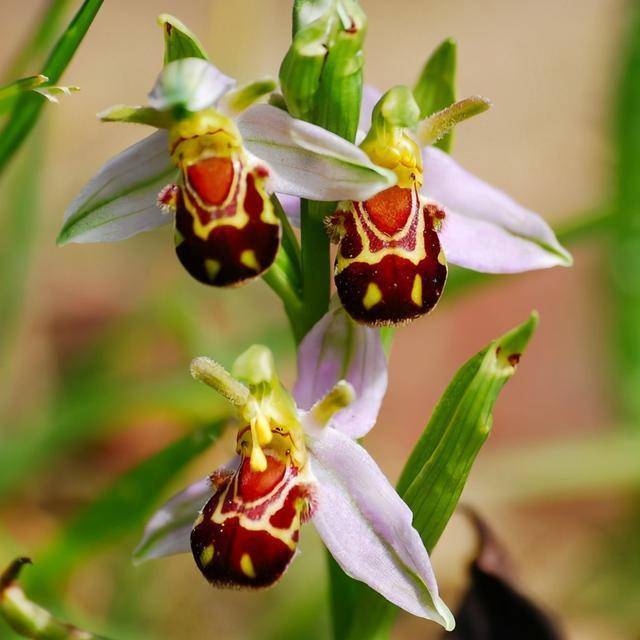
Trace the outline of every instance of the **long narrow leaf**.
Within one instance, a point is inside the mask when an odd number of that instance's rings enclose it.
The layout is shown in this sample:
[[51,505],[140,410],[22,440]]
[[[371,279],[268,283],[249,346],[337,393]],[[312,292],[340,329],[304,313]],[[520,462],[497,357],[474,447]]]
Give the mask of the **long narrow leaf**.
[[[420,533],[428,550],[433,549],[455,509],[475,459],[491,430],[493,407],[503,386],[515,374],[516,366],[538,323],[538,316],[534,312],[527,321],[491,343],[465,364],[456,374],[438,403],[428,424],[407,462],[399,480],[397,490],[414,513],[413,524]],[[365,586],[358,584],[357,602],[348,640],[385,638],[398,610]]]
[[617,173],[617,193],[615,214],[612,226],[614,230],[611,248],[612,272],[612,290],[614,294],[616,325],[610,335],[615,336],[618,371],[616,389],[621,412],[625,418],[640,425],[640,395],[638,391],[640,383],[640,259],[640,155],[640,8],[636,3],[629,6],[630,14],[627,20],[629,27],[624,66],[618,98],[616,126]]

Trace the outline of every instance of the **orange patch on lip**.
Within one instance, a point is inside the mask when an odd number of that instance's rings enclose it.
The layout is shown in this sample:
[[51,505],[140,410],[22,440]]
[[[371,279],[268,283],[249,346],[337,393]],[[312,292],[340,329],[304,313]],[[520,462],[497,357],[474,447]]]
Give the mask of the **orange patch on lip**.
[[365,202],[364,206],[374,226],[381,232],[387,235],[392,236],[403,229],[412,212],[412,190],[393,186],[379,193]]
[[232,183],[234,175],[234,166],[231,158],[224,158],[212,157],[200,161],[195,164],[191,165],[187,168],[187,174],[190,185],[198,194],[205,204],[212,205],[219,205],[223,203],[228,196]]

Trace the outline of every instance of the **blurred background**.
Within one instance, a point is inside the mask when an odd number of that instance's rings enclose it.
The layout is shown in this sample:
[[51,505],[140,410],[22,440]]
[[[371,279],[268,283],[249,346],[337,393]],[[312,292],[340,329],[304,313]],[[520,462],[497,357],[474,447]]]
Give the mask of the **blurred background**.
[[[166,228],[113,245],[54,245],[65,207],[105,160],[146,134],[141,126],[100,124],[94,115],[112,103],[143,103],[162,62],[162,35],[154,20],[159,13],[171,12],[196,32],[220,69],[242,81],[275,74],[290,41],[290,3],[286,0],[135,0],[108,0],[102,8],[62,80],[82,90],[47,111],[0,183],[0,421],[0,566],[19,554],[33,556],[32,593],[76,622],[121,640],[208,638],[251,639],[328,638],[325,559],[311,526],[302,531],[302,554],[278,586],[262,593],[212,591],[186,555],[134,568],[129,559],[146,517],[162,500],[227,459],[234,438],[227,433],[209,450],[210,424],[225,408],[212,393],[188,377],[189,359],[205,353],[227,364],[253,341],[271,346],[288,383],[295,375],[293,346],[279,302],[262,282],[231,292],[206,288],[187,277],[173,256],[172,240]],[[575,267],[451,286],[436,313],[398,331],[392,351],[390,385],[378,426],[367,439],[367,447],[394,481],[441,393],[458,367],[491,340],[538,310],[542,323],[516,374],[497,402],[492,435],[480,454],[462,499],[484,513],[511,553],[523,588],[561,619],[569,638],[577,640],[637,640],[640,636],[640,414],[635,340],[640,341],[634,285],[640,275],[630,205],[604,225],[569,234]],[[460,163],[546,217],[558,229],[570,228],[585,215],[600,215],[624,200],[629,175],[616,168],[625,148],[624,117],[617,106],[634,3],[615,0],[513,2],[509,0],[361,0],[369,19],[365,80],[384,89],[399,83],[412,84],[429,53],[447,36],[458,40],[458,95],[482,94],[493,101],[494,109],[457,129],[453,154]],[[455,607],[463,588],[474,539],[464,519],[454,515],[433,557],[446,602]],[[44,1],[2,0],[0,59],[9,67],[48,3]],[[393,638],[437,638],[435,625],[402,615]],[[78,3],[67,2],[62,26]],[[10,637],[0,621],[0,638]]]

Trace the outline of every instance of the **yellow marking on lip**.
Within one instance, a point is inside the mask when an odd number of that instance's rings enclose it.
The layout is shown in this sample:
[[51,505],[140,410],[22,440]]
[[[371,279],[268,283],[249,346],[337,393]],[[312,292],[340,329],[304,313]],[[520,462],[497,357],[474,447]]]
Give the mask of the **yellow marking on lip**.
[[251,578],[255,578],[256,576],[255,570],[250,556],[248,553],[244,553],[241,557],[240,562],[240,567],[242,571],[247,577]]
[[198,526],[204,521],[204,517],[202,513],[203,512],[200,512],[197,517],[194,523],[194,528]]
[[221,268],[221,264],[219,261],[212,259],[205,259],[204,264],[208,277],[212,280],[214,280],[219,272]]
[[422,306],[422,279],[420,275],[416,274],[414,278],[411,294],[411,299],[413,303],[417,306]]
[[370,282],[368,285],[366,292],[363,298],[363,305],[367,311],[377,304],[382,300],[382,294],[377,284]]
[[213,543],[204,548],[200,555],[200,561],[203,567],[205,567],[210,564],[213,559],[214,555],[214,548]]
[[178,229],[175,229],[174,236],[174,243],[176,247],[177,247],[185,241],[184,237]]
[[240,261],[244,266],[257,272],[261,270],[261,268],[256,256],[255,252],[252,250],[244,250],[240,256]]

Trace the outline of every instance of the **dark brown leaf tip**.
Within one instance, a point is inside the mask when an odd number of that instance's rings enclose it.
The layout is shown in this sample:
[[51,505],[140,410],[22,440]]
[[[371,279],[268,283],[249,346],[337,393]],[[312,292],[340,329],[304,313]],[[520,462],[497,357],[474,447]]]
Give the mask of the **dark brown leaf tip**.
[[6,589],[17,580],[22,569],[25,565],[32,564],[31,558],[26,557],[20,557],[15,559],[0,576],[0,592]]
[[514,353],[510,355],[509,355],[507,359],[510,365],[514,367],[516,367],[519,362],[521,357],[521,353]]

